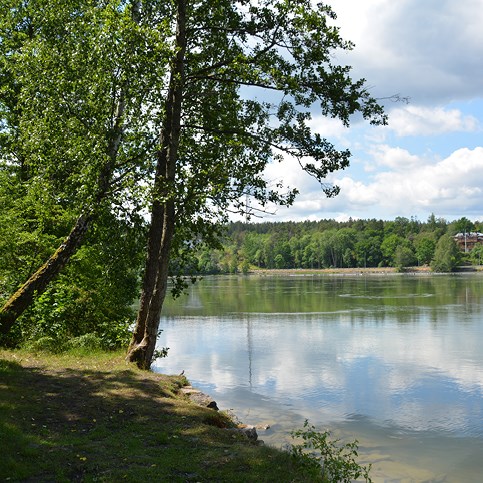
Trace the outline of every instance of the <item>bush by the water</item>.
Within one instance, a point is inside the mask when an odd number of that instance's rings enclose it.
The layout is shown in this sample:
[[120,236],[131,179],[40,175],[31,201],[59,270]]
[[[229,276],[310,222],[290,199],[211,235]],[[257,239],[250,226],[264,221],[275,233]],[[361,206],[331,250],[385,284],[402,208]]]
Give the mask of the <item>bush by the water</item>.
[[302,438],[302,443],[298,444],[292,445],[291,450],[293,457],[303,465],[308,477],[316,478],[321,475],[327,482],[348,483],[363,478],[366,483],[372,483],[369,473],[371,465],[364,466],[355,461],[358,456],[358,444],[357,440],[352,442],[343,444],[338,440],[331,439],[331,433],[327,431],[320,432],[306,420],[303,428],[292,433],[293,438]]

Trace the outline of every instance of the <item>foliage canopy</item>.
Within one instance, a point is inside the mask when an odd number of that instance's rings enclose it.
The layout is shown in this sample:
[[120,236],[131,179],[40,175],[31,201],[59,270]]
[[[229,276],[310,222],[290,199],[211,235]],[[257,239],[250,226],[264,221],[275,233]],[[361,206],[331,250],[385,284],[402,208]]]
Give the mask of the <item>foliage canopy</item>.
[[[342,38],[334,24],[336,15],[327,4],[314,5],[308,0],[230,0],[122,1],[58,0],[36,1],[8,0],[2,3],[0,26],[0,144],[1,182],[0,195],[10,199],[3,216],[7,227],[1,235],[2,246],[11,262],[2,274],[3,298],[26,278],[31,277],[5,304],[0,319],[4,332],[59,273],[87,239],[85,234],[94,227],[101,232],[106,221],[134,240],[143,229],[142,209],[152,210],[147,243],[148,255],[138,318],[140,340],[132,341],[140,347],[156,334],[168,277],[185,269],[188,252],[197,245],[217,246],[221,222],[225,222],[230,211],[255,213],[271,204],[291,205],[298,191],[278,180],[273,184],[262,175],[267,165],[290,157],[302,170],[319,180],[327,196],[338,194],[338,188],[325,182],[329,173],[348,166],[350,152],[337,147],[311,128],[312,113],[340,119],[347,127],[356,114],[376,125],[387,122],[382,108],[368,90],[364,79],[352,80],[349,67],[334,63],[334,53],[354,47]],[[47,274],[35,269],[48,257],[57,266]],[[28,266],[18,263],[18,257],[28,257]],[[15,264],[24,268],[12,279]],[[142,364],[150,366],[149,354]],[[257,204],[245,203],[248,196]]]

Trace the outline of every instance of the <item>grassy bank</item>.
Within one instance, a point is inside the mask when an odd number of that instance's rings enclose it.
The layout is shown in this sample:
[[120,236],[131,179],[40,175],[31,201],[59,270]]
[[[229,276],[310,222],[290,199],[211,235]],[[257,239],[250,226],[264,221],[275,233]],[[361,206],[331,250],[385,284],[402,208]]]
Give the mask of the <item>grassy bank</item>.
[[296,462],[286,453],[251,443],[244,437],[222,428],[230,424],[223,414],[196,405],[177,392],[186,381],[182,376],[168,376],[140,371],[124,362],[123,354],[84,354],[42,355],[19,351],[0,351],[0,481],[145,481],[176,482],[196,481],[249,482],[275,481],[280,482],[305,481]]

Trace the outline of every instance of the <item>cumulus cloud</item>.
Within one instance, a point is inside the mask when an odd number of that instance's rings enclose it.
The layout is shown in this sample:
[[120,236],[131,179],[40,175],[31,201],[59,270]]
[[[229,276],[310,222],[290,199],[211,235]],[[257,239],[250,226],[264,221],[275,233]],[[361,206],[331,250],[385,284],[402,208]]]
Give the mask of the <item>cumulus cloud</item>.
[[409,105],[403,108],[393,110],[390,115],[389,122],[389,128],[395,131],[398,136],[410,136],[433,135],[451,132],[466,131],[476,131],[479,127],[478,119],[470,115],[464,115],[459,109],[446,109],[443,107],[426,107]]
[[462,148],[455,151],[448,157],[441,159],[414,155],[404,149],[381,145],[372,148],[374,170],[367,179],[358,179],[352,174],[335,173],[330,179],[342,189],[337,197],[329,199],[324,196],[317,182],[309,177],[301,176],[299,171],[287,161],[272,168],[274,176],[278,169],[279,176],[283,171],[283,180],[292,182],[301,192],[293,207],[277,210],[277,220],[315,220],[323,218],[346,219],[350,216],[354,218],[380,218],[389,219],[399,216],[417,216],[425,219],[431,213],[451,219],[465,215],[475,219],[483,218],[483,146],[474,149]]
[[483,56],[483,10],[478,0],[468,0],[462,3],[449,0],[402,0],[397,2],[386,0],[363,2],[356,0],[332,0],[330,3],[338,14],[337,24],[341,26],[341,35],[355,42],[357,48],[348,55],[341,55],[340,60],[354,66],[356,74],[366,78],[377,94],[383,96],[396,93],[411,97],[417,103],[466,99],[481,94],[480,60]]
[[[483,211],[483,148],[479,147],[472,150],[465,148],[459,149],[445,159],[431,163],[423,158],[418,166],[414,156],[408,156],[393,149],[387,149],[385,164],[392,169],[377,172],[370,181],[365,183],[346,177],[339,180],[342,190],[340,204],[350,204],[357,211],[371,206],[375,210],[381,205],[385,211],[393,216],[406,216],[435,213],[447,216],[453,214],[457,216],[464,213],[479,217]],[[411,165],[404,169],[404,159],[412,161]]]
[[293,207],[276,209],[276,216],[268,219],[284,220],[370,218],[390,219],[399,216],[417,216],[424,220],[432,212],[449,220],[464,216],[483,220],[483,151],[481,133],[483,125],[483,85],[480,62],[483,57],[483,11],[480,0],[468,0],[458,3],[451,0],[401,0],[397,2],[386,0],[330,0],[330,4],[338,15],[336,25],[340,26],[342,36],[356,43],[352,52],[337,52],[334,61],[354,66],[353,78],[365,77],[373,96],[383,98],[396,93],[410,97],[409,105],[381,99],[389,116],[389,126],[373,127],[355,116],[349,130],[338,121],[314,114],[309,126],[340,149],[350,149],[353,154],[350,167],[344,171],[334,173],[326,180],[341,187],[341,193],[333,199],[327,199],[315,180],[301,171],[297,162],[288,159],[268,167],[265,174],[267,179],[299,190],[300,194]]
[[376,164],[380,166],[384,166],[392,168],[396,170],[401,170],[405,171],[413,167],[421,164],[421,158],[408,152],[408,151],[399,147],[392,147],[388,145],[383,144],[379,145],[376,145],[369,149],[369,153],[372,154]]

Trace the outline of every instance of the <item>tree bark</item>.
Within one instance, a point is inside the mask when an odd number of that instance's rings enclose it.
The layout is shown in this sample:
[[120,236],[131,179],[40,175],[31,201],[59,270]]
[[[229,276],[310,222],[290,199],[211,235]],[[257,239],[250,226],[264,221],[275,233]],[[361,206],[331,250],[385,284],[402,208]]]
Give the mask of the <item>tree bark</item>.
[[176,54],[170,75],[170,82],[166,102],[165,117],[160,135],[160,148],[154,182],[153,198],[146,264],[139,310],[134,331],[126,359],[137,364],[141,369],[150,369],[153,359],[157,338],[160,316],[167,290],[171,246],[175,231],[176,213],[174,186],[179,143],[184,82],[184,63],[186,48],[186,0],[178,0],[177,5]]
[[51,280],[63,269],[82,242],[93,218],[93,213],[86,214],[88,215],[83,214],[78,218],[74,227],[68,236],[62,244],[56,251],[7,301],[0,312],[0,333],[7,333],[11,328],[17,319],[31,304],[35,296],[42,294],[46,289]]

